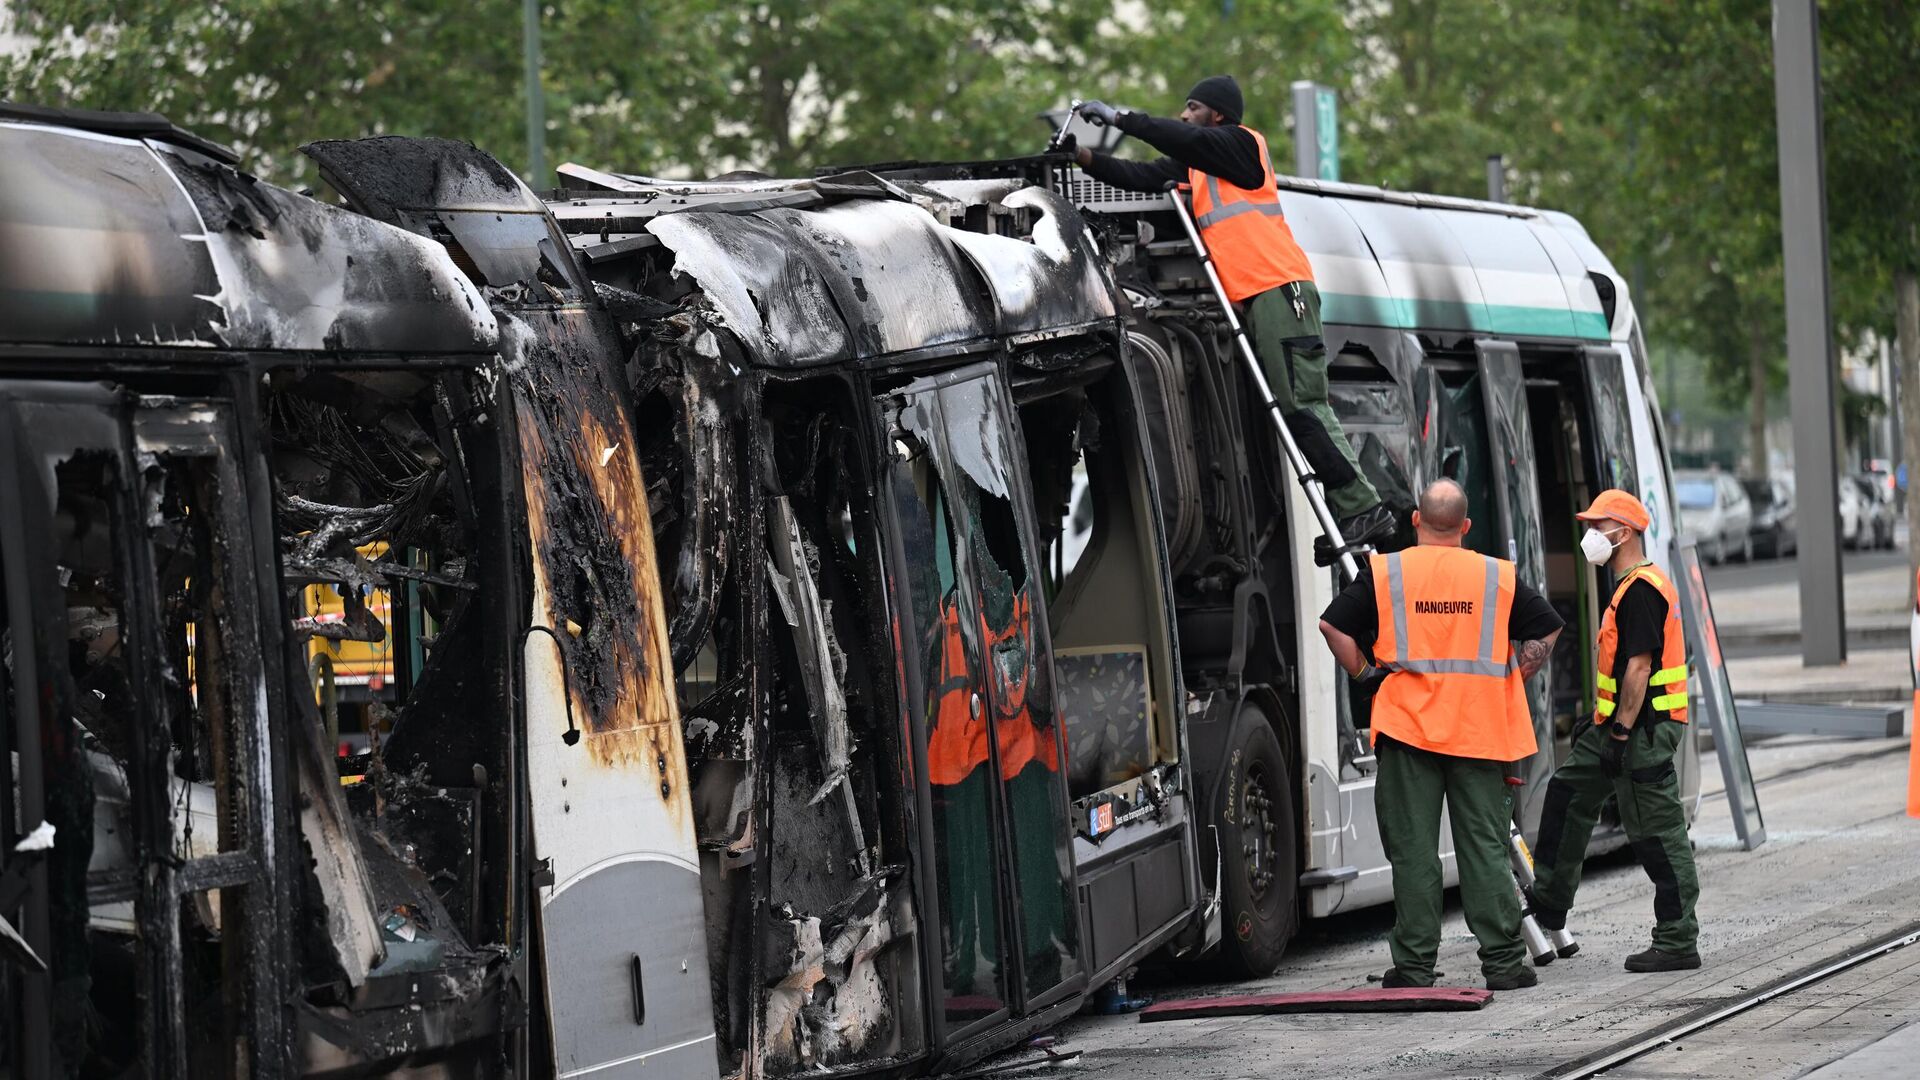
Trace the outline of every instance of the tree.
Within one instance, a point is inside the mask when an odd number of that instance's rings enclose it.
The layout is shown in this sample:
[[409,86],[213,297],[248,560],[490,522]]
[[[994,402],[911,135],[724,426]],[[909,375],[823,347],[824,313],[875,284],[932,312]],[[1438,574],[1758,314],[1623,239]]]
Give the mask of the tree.
[[[542,86],[548,100],[550,156],[625,170],[686,174],[740,166],[787,173],[838,160],[1005,155],[1040,148],[1036,111],[1058,98],[1080,59],[1054,43],[1094,40],[1108,0],[1052,0],[1044,5],[961,0],[926,7],[883,0],[682,0],[673,4],[581,0],[544,9]],[[510,0],[348,0],[327,4],[258,0],[214,6],[180,0],[20,0],[12,29],[34,43],[25,56],[0,62],[0,85],[10,99],[93,108],[157,111],[239,150],[248,166],[282,182],[310,182],[309,165],[292,152],[294,141],[392,132],[465,138],[518,165],[522,132],[521,5]]]
[[1609,79],[1609,142],[1631,148],[1632,167],[1610,196],[1630,213],[1630,249],[1645,256],[1651,271],[1646,297],[1636,301],[1657,335],[1705,357],[1715,384],[1743,389],[1748,405],[1748,470],[1759,475],[1767,469],[1767,399],[1784,381],[1784,328],[1769,4],[1764,0],[1706,0],[1679,6],[1659,0],[1585,0],[1580,14],[1604,52]]
[[[1856,286],[1836,292],[1836,311],[1845,324],[1894,338],[1898,352],[1904,457],[1911,477],[1920,467],[1920,8],[1893,0],[1827,0],[1821,11],[1822,78],[1833,260]],[[1909,527],[1920,537],[1920,501],[1908,494]],[[1909,544],[1910,561],[1920,571],[1920,544]]]

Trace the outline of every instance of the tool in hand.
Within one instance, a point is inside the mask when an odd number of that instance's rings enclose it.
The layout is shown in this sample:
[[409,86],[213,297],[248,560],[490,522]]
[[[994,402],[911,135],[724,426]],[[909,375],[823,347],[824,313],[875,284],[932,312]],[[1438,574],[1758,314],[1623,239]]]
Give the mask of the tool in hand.
[[1046,149],[1050,152],[1061,148],[1066,137],[1068,129],[1079,108],[1083,104],[1082,99],[1073,98],[1058,128]]

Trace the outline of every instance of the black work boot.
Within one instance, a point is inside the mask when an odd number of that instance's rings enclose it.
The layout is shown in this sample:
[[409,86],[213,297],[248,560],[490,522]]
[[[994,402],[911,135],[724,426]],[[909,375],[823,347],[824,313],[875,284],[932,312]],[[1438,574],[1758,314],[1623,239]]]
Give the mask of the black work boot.
[[1405,976],[1395,967],[1387,970],[1381,978],[1381,984],[1383,988],[1418,988],[1419,984],[1412,981]]
[[1395,520],[1390,510],[1382,503],[1338,522],[1342,538],[1348,546],[1376,543],[1391,536],[1395,528]]
[[1668,952],[1655,947],[1626,957],[1625,971],[1644,973],[1698,969],[1701,965],[1701,958],[1696,950],[1680,953]]
[[1530,968],[1522,966],[1499,974],[1486,976],[1486,988],[1491,991],[1504,991],[1536,986],[1539,980],[1536,972]]

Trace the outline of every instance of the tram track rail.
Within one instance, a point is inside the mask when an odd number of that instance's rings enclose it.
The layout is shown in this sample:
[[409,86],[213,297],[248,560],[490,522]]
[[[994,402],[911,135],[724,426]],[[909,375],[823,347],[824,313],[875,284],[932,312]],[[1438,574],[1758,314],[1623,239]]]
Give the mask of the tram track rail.
[[1613,1069],[1720,1024],[1760,1006],[1812,987],[1834,976],[1920,942],[1920,921],[1914,921],[1886,934],[1795,969],[1735,999],[1709,1003],[1666,1022],[1536,1074],[1535,1080],[1580,1080],[1600,1076]]

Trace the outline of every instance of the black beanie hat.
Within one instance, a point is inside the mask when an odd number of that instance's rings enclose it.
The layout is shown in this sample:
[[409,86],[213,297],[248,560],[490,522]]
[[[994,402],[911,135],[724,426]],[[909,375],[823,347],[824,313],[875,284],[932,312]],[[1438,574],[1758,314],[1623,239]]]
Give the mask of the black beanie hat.
[[1244,114],[1244,103],[1242,94],[1235,79],[1229,75],[1215,75],[1201,79],[1187,95],[1189,100],[1197,101],[1223,114],[1232,123],[1239,124]]

